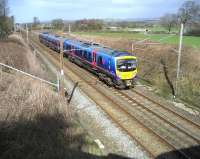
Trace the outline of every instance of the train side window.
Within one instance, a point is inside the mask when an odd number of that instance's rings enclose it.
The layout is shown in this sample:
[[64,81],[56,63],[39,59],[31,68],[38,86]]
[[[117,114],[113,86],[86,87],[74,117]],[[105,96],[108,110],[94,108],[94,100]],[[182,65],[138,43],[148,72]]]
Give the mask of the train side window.
[[70,50],[70,45],[67,44],[65,49],[68,50]]
[[88,54],[87,51],[84,51],[84,55],[83,55],[86,60],[88,56],[86,55]]
[[83,57],[83,51],[82,50],[78,50],[81,57]]
[[90,52],[88,52],[88,59],[91,63],[92,61],[92,57]]
[[73,44],[72,46],[71,44],[71,50],[74,54],[75,53],[74,48]]
[[73,48],[75,49],[75,53],[79,56],[80,56],[80,54],[78,50],[76,49],[78,48]]
[[67,45],[69,46],[69,50],[71,51],[73,49],[71,45]]
[[102,56],[99,56],[98,59],[98,65],[103,65],[103,60]]

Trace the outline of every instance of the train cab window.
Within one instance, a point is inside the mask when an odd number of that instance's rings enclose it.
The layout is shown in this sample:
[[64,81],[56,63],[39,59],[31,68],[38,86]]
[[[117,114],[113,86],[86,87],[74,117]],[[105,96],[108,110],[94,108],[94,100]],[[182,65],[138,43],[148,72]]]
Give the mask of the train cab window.
[[103,59],[100,55],[98,58],[98,65],[101,65],[99,66],[103,65]]

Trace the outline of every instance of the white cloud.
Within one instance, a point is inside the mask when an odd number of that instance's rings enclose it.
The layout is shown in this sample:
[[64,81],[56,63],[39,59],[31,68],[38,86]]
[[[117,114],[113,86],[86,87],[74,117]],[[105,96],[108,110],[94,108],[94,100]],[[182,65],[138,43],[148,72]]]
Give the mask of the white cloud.
[[74,5],[72,2],[68,2],[63,0],[54,0],[56,1],[48,0],[29,0],[28,4],[34,7],[35,6],[42,7],[46,7],[44,8],[49,7],[55,7],[53,8],[60,7],[70,7]]
[[134,0],[112,0],[112,3],[115,4],[132,4]]

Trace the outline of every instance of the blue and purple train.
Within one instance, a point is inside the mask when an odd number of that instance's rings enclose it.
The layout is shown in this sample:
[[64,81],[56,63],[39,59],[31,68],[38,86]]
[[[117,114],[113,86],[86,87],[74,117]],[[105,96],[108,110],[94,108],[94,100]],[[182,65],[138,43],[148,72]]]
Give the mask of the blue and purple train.
[[86,42],[70,39],[66,39],[62,37],[54,35],[45,32],[39,34],[39,39],[41,43],[42,43],[53,50],[60,52],[60,42],[62,39],[63,43],[64,55],[71,61],[79,65],[88,69],[98,75],[99,79],[103,81],[109,85],[110,86],[114,86],[117,88],[129,88],[134,87],[134,85],[137,73],[137,62],[136,57],[127,52],[123,52],[114,50],[110,48],[102,46],[101,45],[92,43]]

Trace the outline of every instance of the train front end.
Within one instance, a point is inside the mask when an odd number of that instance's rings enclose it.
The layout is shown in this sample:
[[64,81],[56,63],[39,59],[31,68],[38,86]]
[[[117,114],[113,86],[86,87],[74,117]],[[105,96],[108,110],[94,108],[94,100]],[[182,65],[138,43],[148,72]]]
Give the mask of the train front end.
[[115,69],[116,67],[116,82],[119,87],[123,88],[127,88],[134,87],[135,80],[137,73],[137,60],[135,56],[130,55],[128,56],[124,56],[116,57],[115,64],[116,64]]

